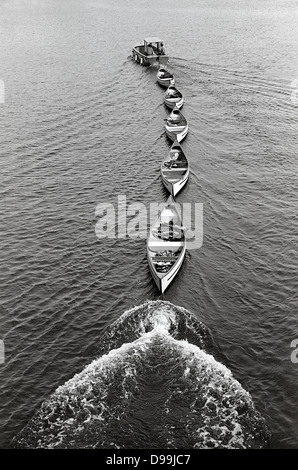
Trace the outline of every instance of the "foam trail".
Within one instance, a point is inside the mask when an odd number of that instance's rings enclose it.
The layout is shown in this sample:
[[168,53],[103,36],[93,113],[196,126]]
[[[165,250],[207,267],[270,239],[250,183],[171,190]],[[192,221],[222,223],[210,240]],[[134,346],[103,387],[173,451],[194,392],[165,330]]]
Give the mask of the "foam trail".
[[[251,397],[233,377],[231,371],[200,347],[183,339],[175,338],[172,332],[178,336],[179,326],[186,331],[185,324],[194,320],[189,312],[183,325],[179,316],[184,312],[180,308],[164,302],[148,303],[127,312],[108,331],[113,335],[122,323],[121,333],[124,337],[125,324],[130,327],[126,333],[131,336],[131,324],[128,320],[136,321],[135,340],[123,341],[121,345],[96,359],[54,392],[42,405],[39,411],[14,440],[14,446],[21,448],[200,448],[260,448],[265,446],[269,438],[269,432],[264,420],[256,410]],[[207,329],[202,329],[205,338]]]

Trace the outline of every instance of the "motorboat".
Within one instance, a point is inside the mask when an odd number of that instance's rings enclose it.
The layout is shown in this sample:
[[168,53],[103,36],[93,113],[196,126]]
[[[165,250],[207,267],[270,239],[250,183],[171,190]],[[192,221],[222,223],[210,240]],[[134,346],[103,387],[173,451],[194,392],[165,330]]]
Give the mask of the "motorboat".
[[132,57],[134,61],[146,66],[151,65],[157,62],[163,65],[167,64],[168,60],[169,60],[169,56],[165,54],[163,43],[161,39],[157,37],[149,37],[144,39],[143,43],[135,45],[132,50]]

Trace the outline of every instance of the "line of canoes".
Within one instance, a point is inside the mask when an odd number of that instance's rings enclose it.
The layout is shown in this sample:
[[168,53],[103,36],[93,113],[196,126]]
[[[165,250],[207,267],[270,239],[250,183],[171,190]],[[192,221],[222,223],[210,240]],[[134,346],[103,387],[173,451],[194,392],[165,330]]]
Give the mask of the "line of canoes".
[[[170,194],[164,206],[156,220],[150,228],[147,240],[147,258],[149,267],[153,278],[160,292],[163,293],[173,280],[182,265],[186,251],[186,237],[185,228],[182,224],[181,212],[175,201],[175,197],[184,186],[188,180],[189,174],[189,165],[188,160],[181,146],[181,142],[186,136],[188,132],[188,123],[181,111],[184,101],[182,93],[177,89],[174,75],[160,62],[157,74],[157,81],[161,86],[166,88],[164,95],[164,104],[171,110],[165,121],[165,133],[173,142],[168,153],[161,163],[161,178],[164,185]],[[135,60],[133,53],[132,58]]]

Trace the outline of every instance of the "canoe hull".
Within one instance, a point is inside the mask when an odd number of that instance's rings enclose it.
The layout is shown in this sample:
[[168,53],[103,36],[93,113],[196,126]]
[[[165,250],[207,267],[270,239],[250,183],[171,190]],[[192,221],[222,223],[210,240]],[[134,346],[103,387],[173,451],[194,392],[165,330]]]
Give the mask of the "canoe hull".
[[162,78],[157,76],[157,82],[163,87],[168,88],[171,84],[175,84],[175,80],[174,76],[173,78]]
[[151,273],[154,280],[160,292],[162,293],[166,290],[177,274],[180,269],[182,264],[184,260],[186,250],[186,246],[184,246],[182,251],[177,261],[173,267],[171,269],[163,278],[160,278],[156,273],[153,266],[149,255],[147,255],[148,262]]
[[165,128],[166,134],[171,140],[175,141],[175,139],[179,143],[185,138],[188,132],[188,123],[184,116],[178,107],[175,105],[174,109],[173,109],[168,117],[165,121]]
[[175,183],[172,183],[167,180],[161,174],[161,176],[163,183],[169,192],[175,197],[181,190],[184,187],[188,180],[189,176],[189,170],[188,170],[184,178],[179,181]]
[[165,127],[166,135],[173,141],[177,140],[180,143],[186,136],[188,132],[188,124],[187,124],[184,126],[168,126],[166,123]]
[[188,161],[186,156],[180,144],[176,140],[172,145],[168,154],[164,159],[161,164],[161,178],[164,185],[174,198],[184,186],[188,180],[190,170]]
[[164,292],[177,274],[181,266],[185,256],[186,248],[186,242],[184,229],[182,225],[180,212],[176,206],[174,198],[170,195],[166,204],[154,224],[151,226],[147,241],[147,258],[150,271],[155,282],[160,292]]
[[177,99],[169,98],[164,98],[164,102],[167,107],[171,109],[174,109],[176,105],[178,109],[182,108],[184,101],[183,97]]

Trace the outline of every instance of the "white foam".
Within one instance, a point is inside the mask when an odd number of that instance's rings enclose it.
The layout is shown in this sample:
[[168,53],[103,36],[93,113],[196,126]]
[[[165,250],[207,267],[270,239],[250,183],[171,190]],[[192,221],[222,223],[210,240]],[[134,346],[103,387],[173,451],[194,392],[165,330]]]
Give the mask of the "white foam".
[[[200,414],[200,427],[191,431],[198,434],[197,447],[217,447],[223,444],[229,448],[245,446],[245,436],[240,424],[237,409],[240,400],[252,410],[253,406],[250,396],[233,377],[231,371],[212,356],[198,347],[184,340],[178,340],[170,335],[170,329],[176,322],[176,316],[170,305],[160,304],[145,319],[151,323],[152,329],[131,342],[126,343],[93,361],[80,372],[57,389],[51,397],[44,404],[39,419],[51,423],[51,437],[47,431],[39,442],[39,447],[50,447],[63,446],[63,439],[70,433],[72,437],[84,434],[84,430],[91,422],[106,423],[108,419],[120,420],[129,408],[134,392],[137,388],[137,379],[142,367],[146,366],[153,354],[147,355],[148,351],[157,351],[161,356],[155,354],[154,359],[161,357],[160,361],[176,358],[177,387],[171,387],[171,394],[166,400],[163,407],[164,415],[170,417],[176,412],[172,407],[172,399],[181,396],[183,401],[183,390],[189,392],[190,420],[195,419],[196,412]],[[112,409],[106,400],[116,380],[119,394]],[[175,441],[169,436],[168,442]],[[197,399],[200,406],[197,410]]]
[[174,312],[164,307],[160,307],[162,308],[157,309],[152,316],[151,320],[153,325],[153,328],[158,332],[163,333],[161,332],[168,333],[172,325],[176,323],[176,316]]

